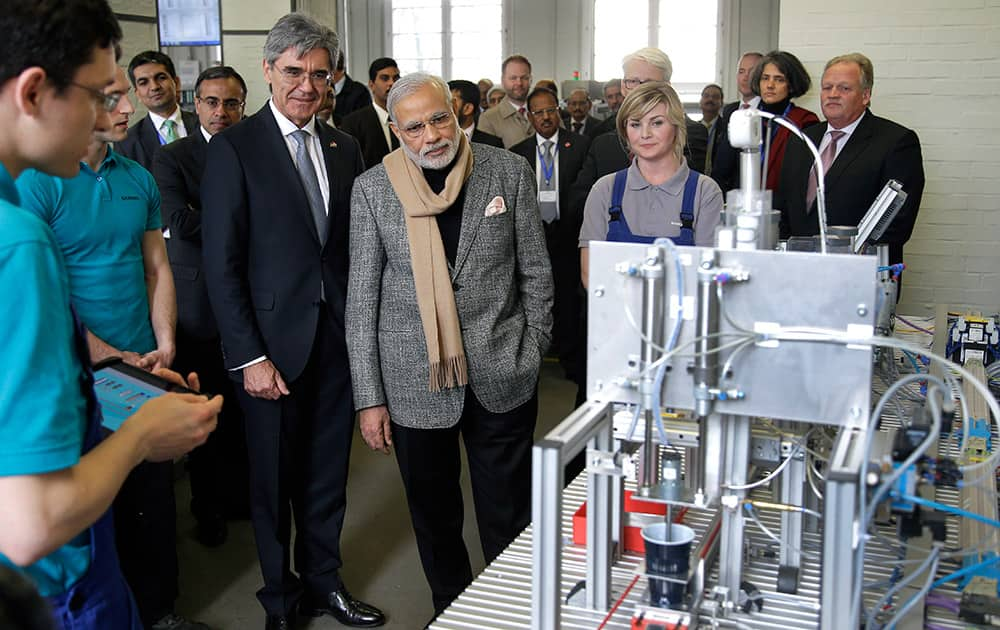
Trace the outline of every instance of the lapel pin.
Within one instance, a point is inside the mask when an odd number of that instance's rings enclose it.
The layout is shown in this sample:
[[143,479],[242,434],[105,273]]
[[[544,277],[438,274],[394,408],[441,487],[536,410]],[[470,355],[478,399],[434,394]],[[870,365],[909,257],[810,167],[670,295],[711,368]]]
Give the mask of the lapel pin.
[[570,141],[566,141],[564,145],[564,148],[569,148],[571,145]]
[[337,145],[336,141],[332,141],[329,143],[329,147],[335,148],[339,145]]

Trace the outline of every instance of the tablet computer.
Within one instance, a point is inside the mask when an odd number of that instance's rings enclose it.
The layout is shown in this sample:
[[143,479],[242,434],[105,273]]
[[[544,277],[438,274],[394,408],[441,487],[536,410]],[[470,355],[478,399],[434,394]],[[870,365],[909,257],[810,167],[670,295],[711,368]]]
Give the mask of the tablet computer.
[[117,430],[125,420],[133,414],[147,401],[168,392],[199,393],[169,381],[149,372],[123,362],[120,357],[114,357],[102,361],[94,366],[94,387],[103,415],[102,425],[112,431]]

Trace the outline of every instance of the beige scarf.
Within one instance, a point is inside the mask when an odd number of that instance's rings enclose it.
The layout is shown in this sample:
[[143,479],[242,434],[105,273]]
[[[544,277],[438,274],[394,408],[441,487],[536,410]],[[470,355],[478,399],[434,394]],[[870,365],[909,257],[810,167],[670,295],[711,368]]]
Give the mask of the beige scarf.
[[447,177],[444,189],[438,195],[431,190],[420,167],[413,163],[399,147],[383,159],[389,180],[403,207],[409,244],[416,295],[427,347],[430,377],[429,390],[434,391],[468,384],[467,365],[451,280],[442,240],[435,216],[450,208],[459,195],[472,170],[473,162],[472,152],[464,133],[457,133],[460,145],[454,165]]

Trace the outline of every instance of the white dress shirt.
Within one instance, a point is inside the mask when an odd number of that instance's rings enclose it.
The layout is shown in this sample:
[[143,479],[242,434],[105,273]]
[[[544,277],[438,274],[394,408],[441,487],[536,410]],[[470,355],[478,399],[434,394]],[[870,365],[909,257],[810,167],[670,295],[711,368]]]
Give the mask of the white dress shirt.
[[[320,139],[316,128],[315,117],[312,117],[301,129],[308,133],[310,140],[306,146],[307,151],[316,173],[323,199],[325,212],[329,213],[330,196],[329,183]],[[291,137],[292,133],[299,130],[298,126],[283,115],[274,105],[273,100],[269,100],[269,105],[281,132],[293,163],[295,163],[296,143]]]
[[392,144],[390,136],[391,132],[388,125],[389,117],[389,113],[375,102],[372,103],[372,104],[379,119],[384,135],[386,142],[386,146],[391,150],[392,148]]
[[476,127],[474,122],[469,127],[461,129],[462,131],[470,142],[472,141],[472,135]]

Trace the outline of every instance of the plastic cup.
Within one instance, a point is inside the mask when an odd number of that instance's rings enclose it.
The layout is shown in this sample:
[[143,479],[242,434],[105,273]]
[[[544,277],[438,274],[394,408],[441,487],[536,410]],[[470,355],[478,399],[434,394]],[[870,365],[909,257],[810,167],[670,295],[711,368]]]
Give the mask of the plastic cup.
[[[670,535],[668,540],[667,533],[667,523],[657,523],[643,527],[641,534],[645,544],[646,569],[649,580],[650,603],[655,606],[676,608],[684,605],[690,562],[690,551],[695,534],[692,529],[684,525],[674,523],[670,525]],[[675,582],[659,578],[673,578],[682,582]]]

